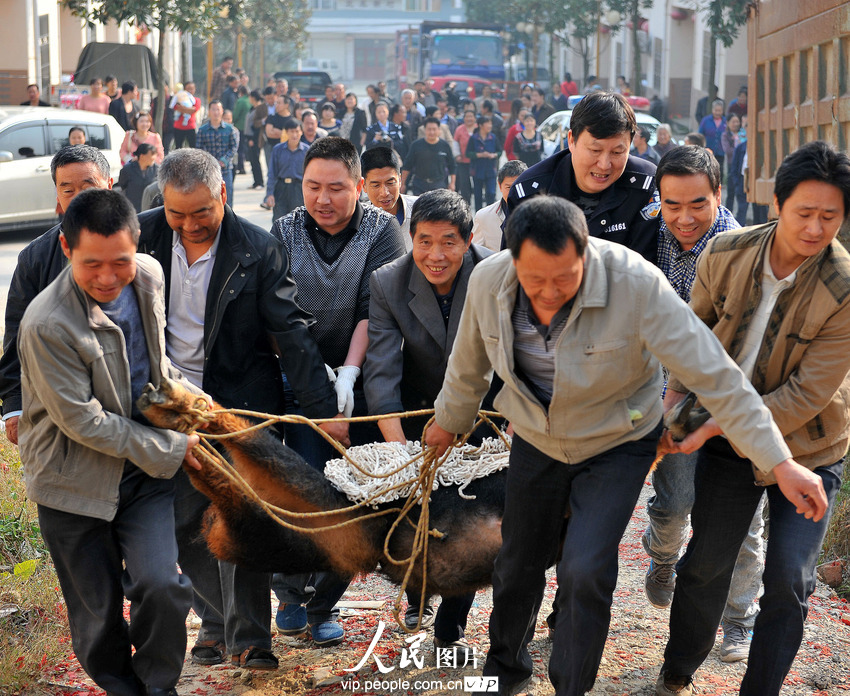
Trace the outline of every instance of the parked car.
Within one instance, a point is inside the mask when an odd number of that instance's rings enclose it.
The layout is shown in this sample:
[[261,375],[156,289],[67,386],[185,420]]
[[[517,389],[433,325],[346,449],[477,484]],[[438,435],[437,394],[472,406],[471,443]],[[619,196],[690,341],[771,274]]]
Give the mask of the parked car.
[[274,73],[274,79],[287,79],[290,91],[296,89],[300,95],[301,100],[310,104],[312,108],[320,107],[325,100],[325,87],[333,82],[328,73],[318,70],[305,70],[303,71],[279,71]]
[[102,150],[110,165],[113,178],[116,182],[121,168],[119,152],[125,133],[112,116],[90,112],[47,107],[1,106],[0,111],[0,190],[4,191],[0,199],[0,232],[29,227],[42,226],[46,228],[58,222],[56,211],[56,194],[50,171],[50,165],[53,155],[68,143],[69,130],[73,126],[82,127],[86,133],[86,142]]
[[[544,157],[550,156],[561,149],[561,144],[563,140],[563,147],[567,148],[566,144],[572,110],[556,112],[545,119],[538,129],[543,139]],[[656,142],[656,131],[661,122],[647,114],[640,112],[635,112],[638,126],[646,126],[651,132],[649,144],[653,146]]]

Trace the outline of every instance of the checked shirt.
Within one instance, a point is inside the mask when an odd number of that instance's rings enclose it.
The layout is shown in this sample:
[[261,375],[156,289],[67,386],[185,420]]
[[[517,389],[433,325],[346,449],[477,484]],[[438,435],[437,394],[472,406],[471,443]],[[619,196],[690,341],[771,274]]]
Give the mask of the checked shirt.
[[709,229],[690,250],[683,251],[678,242],[667,227],[666,223],[662,218],[658,236],[657,265],[667,278],[679,296],[686,302],[690,302],[690,292],[695,278],[697,261],[700,254],[711,239],[719,233],[740,228],[740,225],[729,210],[721,205],[718,209],[716,219]]

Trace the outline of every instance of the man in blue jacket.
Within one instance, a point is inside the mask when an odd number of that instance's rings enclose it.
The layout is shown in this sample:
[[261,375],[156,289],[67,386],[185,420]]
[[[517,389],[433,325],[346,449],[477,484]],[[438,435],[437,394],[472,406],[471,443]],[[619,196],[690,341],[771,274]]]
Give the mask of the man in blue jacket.
[[508,207],[511,212],[526,199],[544,192],[567,199],[579,206],[586,218],[590,235],[622,244],[639,253],[651,262],[655,261],[660,208],[657,197],[654,175],[656,165],[628,153],[637,127],[634,111],[622,95],[606,92],[595,92],[583,98],[572,112],[568,137],[569,149],[556,154],[531,167],[517,179],[508,197]]

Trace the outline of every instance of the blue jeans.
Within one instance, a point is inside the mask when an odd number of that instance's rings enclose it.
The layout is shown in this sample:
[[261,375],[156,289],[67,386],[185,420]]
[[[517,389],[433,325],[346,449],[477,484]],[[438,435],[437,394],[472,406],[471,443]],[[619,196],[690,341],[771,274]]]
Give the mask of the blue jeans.
[[[694,498],[694,475],[698,453],[686,454],[667,454],[657,466],[652,476],[655,494],[649,500],[647,506],[649,524],[642,537],[643,547],[656,564],[675,564],[680,558],[688,537],[690,526],[689,520]],[[724,628],[734,624],[752,630],[758,611],[758,605],[755,601],[759,595],[764,564],[764,521],[763,516],[764,498],[751,521],[750,529],[738,555],[722,621]]]
[[[189,578],[177,572],[177,547],[174,530],[174,480],[152,478],[132,464],[127,463],[120,483],[118,509],[112,521],[63,512],[43,505],[37,506],[40,528],[53,560],[67,608],[73,646],[82,667],[98,686],[114,696],[143,696],[146,685],[167,690],[176,684],[182,669],[186,648],[185,620],[190,607],[192,593]],[[123,617],[124,596],[131,602],[129,623]]]
[[546,569],[557,562],[558,591],[558,617],[549,668],[550,678],[558,696],[582,696],[593,687],[610,623],[610,609],[618,572],[618,547],[654,457],[661,425],[640,441],[626,443],[573,466],[549,457],[515,435],[510,456],[502,531],[503,542],[495,563],[493,578],[493,609],[489,628],[491,643],[484,668],[485,676],[500,676],[500,693],[510,693],[512,688],[532,674],[532,663],[527,647],[534,633],[537,614],[543,599]]
[[842,462],[816,469],[814,473],[821,477],[829,503],[827,513],[817,524],[799,514],[775,484],[764,489],[755,485],[750,462],[737,456],[728,443],[721,438],[713,438],[701,449],[696,468],[694,505],[692,511],[693,536],[684,556],[677,566],[677,583],[670,614],[670,637],[665,652],[664,669],[676,675],[693,675],[714,645],[716,630],[720,621],[737,555],[762,496],[766,494],[770,512],[770,529],[763,576],[764,590],[740,693],[744,696],[777,696],[802,641],[808,598],[815,588],[815,565],[828,525],[836,495],[841,483]]
[[221,172],[223,181],[226,187],[227,201],[227,205],[231,207],[233,206],[233,180],[234,176],[232,167],[227,168],[222,168]]
[[478,174],[473,173],[472,182],[476,211],[495,202],[496,188],[496,173],[495,169],[491,172],[489,171]]

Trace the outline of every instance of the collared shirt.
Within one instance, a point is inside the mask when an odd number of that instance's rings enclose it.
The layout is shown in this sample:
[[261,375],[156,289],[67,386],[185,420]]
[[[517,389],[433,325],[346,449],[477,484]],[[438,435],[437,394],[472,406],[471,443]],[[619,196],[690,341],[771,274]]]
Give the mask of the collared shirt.
[[553,349],[565,326],[574,302],[574,298],[563,305],[554,315],[549,325],[542,324],[536,316],[528,296],[520,284],[511,318],[514,331],[514,352],[517,375],[524,381],[544,406],[548,407],[553,394],[555,373],[555,353]]
[[761,296],[758,304],[753,313],[737,358],[739,362],[739,366],[749,380],[752,380],[753,371],[765,334],[770,317],[779,296],[785,290],[793,286],[797,275],[797,269],[781,280],[777,279],[770,264],[770,254],[774,240],[770,241],[765,251],[761,279]]
[[239,131],[229,123],[222,122],[218,128],[214,128],[208,121],[200,127],[197,133],[196,140],[197,148],[207,151],[219,161],[223,169],[228,170],[232,168],[232,161],[239,144]]
[[270,160],[267,181],[267,195],[273,195],[276,184],[279,179],[289,179],[298,180],[299,185],[303,177],[304,159],[309,146],[303,142],[299,142],[297,147],[293,152],[286,141],[274,146]]
[[691,249],[684,251],[663,220],[661,222],[658,237],[657,259],[656,264],[666,277],[680,297],[686,302],[690,302],[690,294],[696,273],[696,265],[698,257],[710,240],[719,233],[740,228],[740,225],[729,210],[721,205],[714,222],[707,232],[703,235]]
[[166,332],[166,352],[171,361],[186,377],[195,386],[202,388],[204,365],[204,325],[207,296],[221,234],[221,225],[210,249],[189,266],[185,250],[178,234],[173,232],[170,288]]
[[330,234],[320,228],[310,214],[305,211],[305,228],[315,248],[326,263],[332,263],[337,259],[351,239],[357,234],[363,218],[364,210],[358,200],[355,210],[346,227],[335,234]]

